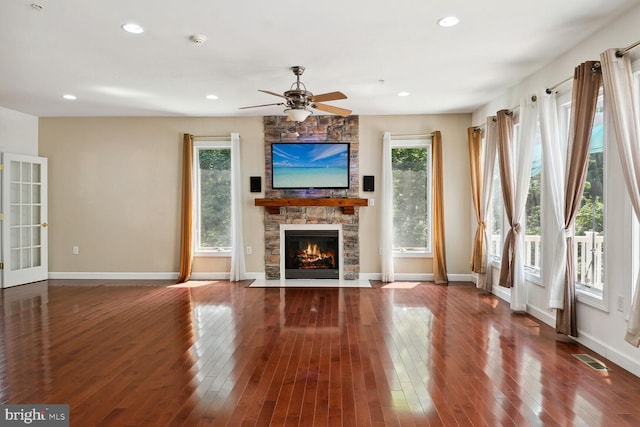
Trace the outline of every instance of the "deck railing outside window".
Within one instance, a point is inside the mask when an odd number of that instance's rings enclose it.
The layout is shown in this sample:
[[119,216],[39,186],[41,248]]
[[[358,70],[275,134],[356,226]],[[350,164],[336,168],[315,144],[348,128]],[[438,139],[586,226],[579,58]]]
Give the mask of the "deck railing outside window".
[[[604,289],[602,279],[603,274],[604,246],[604,236],[600,235],[596,232],[586,232],[584,236],[574,236],[574,257],[577,261],[577,283],[581,286],[587,287],[600,292]],[[541,236],[537,235],[527,235],[525,238],[525,265],[529,268],[535,271],[540,271],[541,263]],[[501,235],[492,235],[491,242],[492,251],[496,251],[500,244]]]

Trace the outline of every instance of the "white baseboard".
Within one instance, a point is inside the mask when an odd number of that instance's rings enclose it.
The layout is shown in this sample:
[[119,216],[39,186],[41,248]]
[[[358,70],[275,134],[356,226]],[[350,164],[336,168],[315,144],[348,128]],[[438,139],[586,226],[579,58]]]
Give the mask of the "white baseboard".
[[505,301],[509,303],[511,302],[511,295],[510,290],[506,290],[509,289],[498,285],[496,285],[492,287],[492,293]]
[[527,305],[527,313],[551,327],[555,329],[555,312],[551,312],[540,309],[540,308],[529,305]]
[[476,283],[472,274],[451,274],[447,274],[449,281],[456,282],[471,282]]
[[168,272],[158,272],[154,273],[146,272],[48,272],[48,279],[73,279],[96,280],[176,280],[178,277],[178,273]]

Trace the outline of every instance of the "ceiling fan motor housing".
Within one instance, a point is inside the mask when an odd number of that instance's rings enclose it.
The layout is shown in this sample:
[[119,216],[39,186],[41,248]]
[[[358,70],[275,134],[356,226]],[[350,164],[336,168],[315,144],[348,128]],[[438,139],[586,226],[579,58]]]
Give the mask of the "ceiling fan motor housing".
[[[289,69],[296,75],[296,80],[292,85],[290,89],[282,94],[266,90],[260,90],[258,91],[286,99],[286,104],[282,103],[276,103],[259,105],[247,107],[239,107],[243,109],[248,108],[262,107],[274,105],[286,105],[285,113],[289,114],[292,119],[289,110],[297,110],[296,112],[303,110],[307,110],[307,115],[312,112],[306,107],[309,107],[345,117],[349,116],[353,111],[346,109],[320,103],[320,102],[333,100],[346,99],[346,95],[338,91],[325,93],[315,96],[309,91],[307,91],[305,86],[300,80],[300,76],[305,71],[305,67],[301,66],[293,66]],[[299,121],[305,118],[293,119]]]
[[284,92],[284,95],[287,99],[287,105],[292,108],[304,108],[308,106],[310,102],[309,103],[308,97],[311,97],[313,95],[310,91],[302,90],[294,89],[296,90],[291,90]]

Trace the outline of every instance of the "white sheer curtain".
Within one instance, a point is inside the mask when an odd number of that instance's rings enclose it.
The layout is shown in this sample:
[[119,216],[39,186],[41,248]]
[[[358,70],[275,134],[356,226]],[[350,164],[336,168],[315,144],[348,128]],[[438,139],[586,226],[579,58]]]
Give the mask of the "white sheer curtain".
[[511,290],[511,301],[510,306],[513,311],[526,311],[527,297],[525,282],[524,257],[525,211],[531,175],[531,167],[538,111],[537,102],[527,97],[520,103],[520,132],[516,158],[515,185],[514,224],[519,225],[519,229],[515,246],[513,264],[513,286]]
[[558,121],[557,101],[555,93],[549,94],[545,93],[539,94],[540,105],[539,109],[542,144],[542,171],[543,175],[542,184],[542,198],[541,202],[543,213],[542,243],[544,247],[542,265],[542,275],[543,283],[549,286],[549,308],[563,309],[564,303],[564,279],[566,267],[566,241],[564,227],[564,207],[565,203],[564,184],[564,155],[566,144],[561,140]]
[[[601,54],[601,61],[604,91],[605,121],[605,129],[613,129],[625,182],[636,217],[640,220],[640,141],[639,116],[633,101],[634,88],[630,60],[627,54],[620,58],[616,57],[617,49],[609,49]],[[625,340],[636,347],[640,346],[640,276],[638,276],[632,302],[631,311],[626,333]]]
[[[480,215],[485,223],[490,219],[490,206],[493,193],[493,176],[495,167],[496,155],[496,120],[495,115],[487,118],[485,133],[485,140],[481,197]],[[490,226],[486,225],[484,229],[485,257],[484,261],[485,265],[485,273],[478,273],[477,288],[490,292],[492,288],[492,271],[490,247]]]
[[393,189],[392,172],[391,149],[391,136],[390,132],[385,132],[383,137],[382,154],[381,194],[381,256],[381,270],[383,282],[393,282],[395,278],[393,259]]
[[242,188],[241,183],[242,179],[239,133],[231,133],[231,160],[232,164],[231,189],[231,203],[232,207],[231,211],[232,247],[230,275],[230,280],[234,281],[245,280],[246,272],[244,253],[243,228]]

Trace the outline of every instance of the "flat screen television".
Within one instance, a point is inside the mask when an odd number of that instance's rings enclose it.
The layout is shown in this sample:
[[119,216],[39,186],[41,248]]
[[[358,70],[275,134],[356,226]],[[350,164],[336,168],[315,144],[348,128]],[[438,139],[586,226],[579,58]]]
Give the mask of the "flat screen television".
[[324,143],[272,143],[271,147],[272,157],[272,189],[348,189],[350,181],[349,161],[350,157],[350,147],[348,142],[326,142]]

